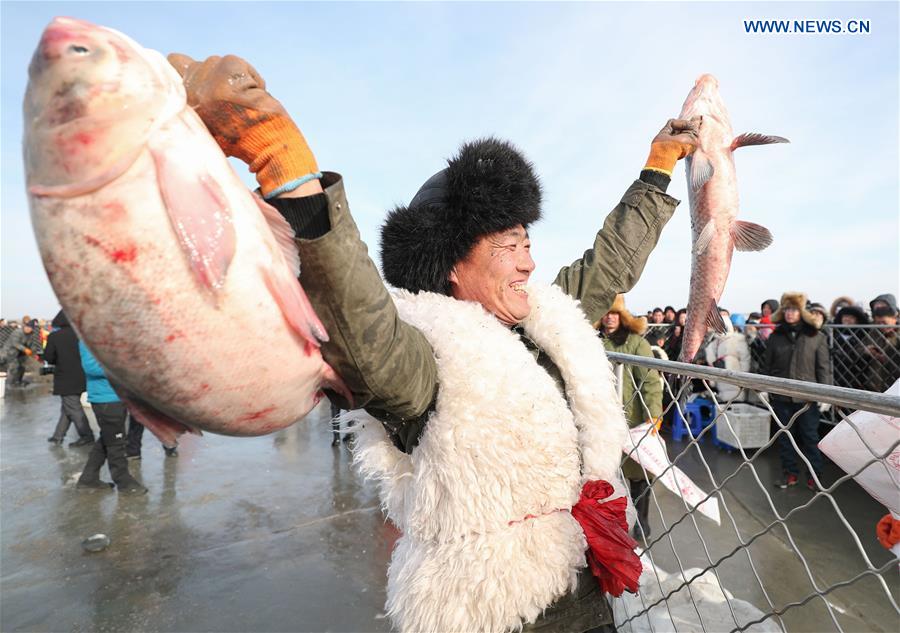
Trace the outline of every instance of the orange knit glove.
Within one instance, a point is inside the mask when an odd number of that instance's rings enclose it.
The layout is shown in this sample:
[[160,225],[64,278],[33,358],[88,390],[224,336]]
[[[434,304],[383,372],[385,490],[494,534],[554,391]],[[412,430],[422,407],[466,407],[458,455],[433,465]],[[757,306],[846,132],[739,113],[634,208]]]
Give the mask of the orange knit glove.
[[293,189],[312,179],[321,177],[315,158],[301,132],[280,103],[265,90],[265,82],[248,62],[231,54],[224,57],[212,56],[200,63],[183,54],[173,53],[168,56],[169,61],[182,77],[186,89],[188,105],[193,107],[226,155],[236,157],[247,163],[256,177],[264,197],[269,198]]
[[876,535],[879,542],[885,549],[890,549],[900,541],[900,522],[890,514],[886,514],[878,523],[876,527]]
[[677,161],[687,156],[695,150],[699,139],[700,117],[689,120],[677,119],[669,119],[667,123],[652,141],[650,153],[644,168],[664,173],[670,177]]
[[27,356],[32,356],[34,352],[33,351],[32,349],[26,347],[23,351],[23,353]]

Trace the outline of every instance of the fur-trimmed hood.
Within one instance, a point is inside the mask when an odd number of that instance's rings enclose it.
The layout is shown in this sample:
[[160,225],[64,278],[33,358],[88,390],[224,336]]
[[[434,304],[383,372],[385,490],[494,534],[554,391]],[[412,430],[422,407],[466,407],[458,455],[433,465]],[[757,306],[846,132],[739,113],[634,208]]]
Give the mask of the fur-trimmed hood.
[[434,175],[421,187],[408,206],[399,206],[390,212],[381,230],[381,258],[384,277],[390,285],[415,293],[426,291],[450,295],[449,275],[455,265],[465,258],[481,237],[521,225],[526,228],[541,218],[541,186],[531,164],[513,144],[494,138],[486,138],[464,144],[456,157],[449,159],[447,168]]
[[[614,312],[619,314],[620,322],[620,329],[639,335],[643,335],[647,330],[648,325],[646,317],[636,317],[629,312],[625,306],[624,295],[618,294],[608,312]],[[602,330],[602,320],[594,324],[595,329]]]
[[779,323],[784,321],[784,310],[787,308],[795,308],[799,310],[803,322],[812,327],[818,330],[820,328],[820,324],[813,314],[807,308],[807,298],[806,294],[799,292],[787,292],[782,295],[779,308],[772,314],[771,321],[774,323]]
[[832,303],[830,307],[829,312],[832,318],[836,317],[840,309],[845,306],[855,306],[855,301],[851,297],[847,296],[838,296]]

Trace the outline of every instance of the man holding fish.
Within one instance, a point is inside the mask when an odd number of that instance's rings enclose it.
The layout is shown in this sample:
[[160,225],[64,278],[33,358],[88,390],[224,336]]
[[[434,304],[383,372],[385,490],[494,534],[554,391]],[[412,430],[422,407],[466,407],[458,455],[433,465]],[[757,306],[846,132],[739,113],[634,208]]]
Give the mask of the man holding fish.
[[[530,163],[509,143],[492,138],[466,143],[445,169],[428,179],[409,204],[390,211],[382,230],[381,255],[385,280],[397,290],[386,289],[350,214],[340,175],[321,171],[301,132],[249,63],[232,55],[198,62],[175,53],[168,59],[183,77],[189,101],[226,153],[245,160],[257,177],[263,197],[279,210],[295,231],[302,264],[300,280],[329,335],[321,353],[349,387],[355,407],[366,409],[355,448],[360,469],[378,481],[384,507],[403,533],[394,552],[388,583],[388,614],[400,630],[509,630],[519,627],[574,631],[611,630],[613,620],[602,591],[618,595],[625,589],[635,591],[640,566],[624,528],[624,492],[617,479],[626,426],[603,349],[589,324],[607,312],[616,295],[632,289],[678,202],[664,193],[677,160],[689,155],[697,142],[699,120],[670,120],[653,141],[646,166],[605,221],[591,249],[557,275],[554,287],[528,283],[533,267],[528,226],[540,218],[541,187]],[[329,393],[344,408],[352,404]],[[583,570],[588,564],[600,583]]]
[[[695,151],[700,120],[670,120],[652,143],[648,162],[599,230],[592,247],[558,274],[553,285],[528,283],[534,267],[527,228],[540,218],[541,187],[531,165],[513,145],[492,137],[465,144],[444,170],[428,179],[408,205],[391,211],[382,230],[383,283],[350,214],[339,174],[321,173],[301,132],[252,67],[233,56],[197,62],[177,54],[167,60],[116,31],[71,18],[56,18],[45,31],[31,62],[25,101],[24,159],[33,227],[50,282],[67,314],[130,411],[167,442],[188,429],[244,436],[265,434],[290,425],[312,410],[323,387],[341,408],[357,407],[356,461],[379,485],[384,508],[403,533],[395,548],[388,581],[388,615],[400,630],[609,630],[613,620],[604,595],[636,590],[641,567],[625,524],[627,493],[618,475],[627,429],[605,353],[590,324],[608,311],[615,295],[632,289],[678,202],[664,193],[676,162]],[[248,162],[269,205],[249,195],[221,152]],[[228,334],[263,323],[252,345],[270,350],[264,359]]]

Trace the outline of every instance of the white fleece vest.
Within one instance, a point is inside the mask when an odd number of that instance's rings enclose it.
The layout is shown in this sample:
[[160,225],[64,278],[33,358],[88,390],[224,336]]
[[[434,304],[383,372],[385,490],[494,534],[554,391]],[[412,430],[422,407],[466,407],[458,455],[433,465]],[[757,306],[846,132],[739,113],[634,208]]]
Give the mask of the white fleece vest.
[[433,632],[509,631],[535,620],[543,610],[575,586],[578,570],[586,566],[586,542],[581,528],[568,511],[577,502],[584,480],[617,480],[627,427],[602,343],[576,302],[555,286],[530,286],[531,315],[522,323],[526,332],[557,364],[565,381],[567,398],[563,398],[549,374],[537,363],[516,334],[477,304],[430,293],[395,292],[394,299],[402,319],[422,331],[434,350],[440,380],[436,406],[411,456],[395,449],[380,423],[368,416],[359,426],[354,457],[363,474],[377,481],[383,507],[402,532],[388,572],[387,613],[400,631]]

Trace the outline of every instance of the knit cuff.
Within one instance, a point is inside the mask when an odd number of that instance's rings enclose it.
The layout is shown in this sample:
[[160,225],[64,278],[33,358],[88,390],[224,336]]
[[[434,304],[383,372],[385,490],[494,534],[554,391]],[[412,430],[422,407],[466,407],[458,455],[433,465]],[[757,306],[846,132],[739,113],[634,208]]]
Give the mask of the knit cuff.
[[658,188],[665,193],[671,181],[671,177],[665,173],[651,169],[643,169],[640,174],[640,180],[645,183],[652,185]]
[[323,236],[331,229],[328,210],[327,196],[324,193],[295,198],[277,198],[269,200],[268,203],[277,209],[288,222],[298,238],[311,240]]

